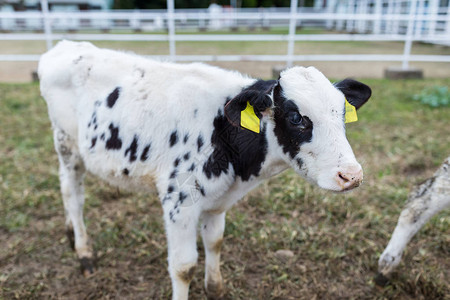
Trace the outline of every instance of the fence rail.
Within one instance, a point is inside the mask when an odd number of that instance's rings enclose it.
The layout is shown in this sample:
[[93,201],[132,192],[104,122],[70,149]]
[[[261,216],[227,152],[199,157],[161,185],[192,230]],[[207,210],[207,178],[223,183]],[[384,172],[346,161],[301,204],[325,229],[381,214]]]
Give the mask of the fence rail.
[[[21,33],[13,32],[0,34],[0,41],[47,41],[47,49],[53,45],[53,41],[62,39],[100,41],[128,41],[169,42],[169,55],[150,57],[169,59],[176,61],[284,61],[289,65],[296,61],[400,61],[406,70],[410,61],[435,62],[450,62],[450,56],[442,55],[411,55],[411,44],[417,41],[431,43],[450,44],[450,9],[446,7],[435,7],[426,12],[423,8],[425,0],[417,0],[407,1],[409,7],[402,6],[402,11],[386,7],[387,0],[374,0],[370,9],[347,12],[330,13],[330,9],[299,9],[297,0],[291,0],[291,9],[252,11],[223,11],[219,12],[175,10],[173,0],[168,0],[168,9],[164,11],[112,11],[66,12],[49,11],[47,0],[41,0],[42,12],[0,12],[0,26],[19,20],[33,25],[27,29],[39,30],[45,33]],[[339,55],[335,54],[319,55],[294,55],[294,43],[303,41],[399,41],[405,43],[403,55],[386,54],[370,55]],[[237,41],[288,42],[286,55],[176,55],[176,42],[188,42],[196,42]],[[290,29],[287,34],[187,34],[179,31],[193,27],[200,30],[206,27],[213,30],[232,28],[241,24],[258,24],[265,28],[283,26]],[[332,30],[343,28],[352,33],[296,34],[296,27],[308,24]],[[112,28],[124,28],[142,31],[147,28],[150,33],[78,33],[72,31],[89,29],[104,30]],[[2,54],[0,61],[37,61],[40,55],[28,55]],[[365,33],[357,33],[356,28],[363,28]]]

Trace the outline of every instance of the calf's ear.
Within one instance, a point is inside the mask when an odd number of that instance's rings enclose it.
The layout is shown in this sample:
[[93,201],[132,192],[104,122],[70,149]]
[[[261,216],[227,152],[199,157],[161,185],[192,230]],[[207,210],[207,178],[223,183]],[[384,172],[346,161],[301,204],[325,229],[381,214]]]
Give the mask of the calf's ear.
[[368,101],[372,93],[370,87],[358,81],[351,79],[344,79],[344,80],[334,84],[334,86],[342,92],[345,96],[348,102],[353,105],[358,110],[362,105]]
[[241,111],[247,108],[247,101],[253,108],[254,112],[256,116],[260,119],[262,118],[264,112],[271,108],[273,106],[273,102],[270,96],[271,91],[273,87],[273,85],[270,89],[266,90],[246,89],[237,95],[227,103],[224,109],[225,115],[228,120],[232,125],[236,126],[240,126]]

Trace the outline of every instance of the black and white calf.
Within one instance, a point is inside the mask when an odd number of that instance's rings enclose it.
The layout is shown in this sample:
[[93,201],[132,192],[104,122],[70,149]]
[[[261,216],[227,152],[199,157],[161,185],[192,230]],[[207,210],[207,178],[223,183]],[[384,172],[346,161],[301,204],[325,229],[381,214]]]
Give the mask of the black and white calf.
[[[326,190],[345,191],[359,186],[363,178],[361,166],[356,160],[345,135],[344,114],[345,97],[357,109],[369,99],[372,90],[364,84],[348,79],[333,85],[315,68],[295,67],[282,72],[279,80],[262,81],[246,77],[241,74],[197,63],[185,65],[159,62],[124,53],[99,49],[88,43],[77,43],[64,41],[42,56],[39,65],[42,95],[46,99],[54,133],[55,147],[59,157],[61,186],[68,228],[74,232],[76,251],[86,274],[93,272],[92,253],[82,216],[83,197],[83,177],[86,169],[114,185],[130,189],[157,190],[163,207],[168,243],[168,259],[174,299],[187,299],[189,286],[197,263],[196,237],[199,223],[205,249],[206,261],[205,284],[207,292],[211,297],[218,297],[224,293],[220,268],[220,251],[225,223],[225,212],[249,191],[266,179],[290,167],[305,178]],[[259,133],[240,127],[241,113],[249,102],[259,123]]]
[[450,207],[450,157],[448,157],[434,175],[416,188],[410,195],[406,206],[401,213],[396,227],[388,244],[379,259],[379,274],[376,278],[377,284],[384,285],[388,282],[385,276],[389,275],[400,262],[404,250],[407,244],[412,238],[426,223],[431,217],[446,208]]

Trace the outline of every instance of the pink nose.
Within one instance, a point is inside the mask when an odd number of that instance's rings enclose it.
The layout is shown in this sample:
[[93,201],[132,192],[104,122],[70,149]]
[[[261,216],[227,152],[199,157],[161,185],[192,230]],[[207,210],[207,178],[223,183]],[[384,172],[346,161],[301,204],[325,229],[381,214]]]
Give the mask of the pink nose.
[[342,170],[337,173],[335,179],[339,185],[342,189],[343,190],[350,190],[357,187],[362,183],[363,177],[363,173],[362,169],[359,167],[357,168],[349,168],[346,170]]

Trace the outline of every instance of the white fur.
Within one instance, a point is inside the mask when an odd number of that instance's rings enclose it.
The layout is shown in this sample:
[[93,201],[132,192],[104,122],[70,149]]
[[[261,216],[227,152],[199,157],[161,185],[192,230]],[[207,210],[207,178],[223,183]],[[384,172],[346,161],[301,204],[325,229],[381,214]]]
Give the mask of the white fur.
[[[302,146],[298,157],[305,161],[301,170],[293,159],[284,154],[273,132],[274,122],[270,114],[265,113],[262,122],[267,129],[268,151],[259,174],[244,182],[235,176],[231,164],[227,173],[209,180],[201,169],[213,150],[210,141],[213,130],[213,121],[219,110],[223,110],[224,100],[233,97],[256,80],[237,73],[201,64],[177,64],[153,61],[134,55],[96,48],[89,43],[77,43],[64,41],[42,56],[39,65],[42,95],[47,101],[49,114],[55,134],[55,145],[61,164],[60,177],[68,225],[73,224],[75,235],[75,247],[80,258],[93,257],[82,217],[83,192],[82,183],[84,168],[112,184],[132,190],[141,189],[148,191],[156,187],[163,204],[168,243],[169,270],[173,287],[173,299],[187,299],[189,284],[181,275],[197,264],[196,230],[201,221],[206,257],[205,285],[209,290],[213,285],[215,295],[223,293],[220,271],[220,254],[214,246],[223,238],[225,211],[265,179],[281,172],[291,166],[300,174],[326,189],[340,191],[347,188],[335,182],[339,171],[350,169],[355,172],[361,172],[346,138],[343,123],[344,96],[317,69],[297,67],[282,72],[280,82],[285,96],[295,102],[303,113],[308,115],[314,124],[312,141]],[[120,150],[107,150],[103,145],[112,135],[111,123],[118,127],[122,145]],[[180,158],[176,190],[171,198],[165,199],[166,190],[174,182],[169,179],[176,157]],[[131,143],[138,134],[137,158],[133,163],[123,152]],[[105,100],[116,87],[121,87],[120,96],[112,108],[105,106]],[[189,197],[180,207],[176,207],[176,196],[184,191]],[[169,139],[175,129],[179,135],[177,145],[169,148]],[[198,197],[195,181],[203,183],[206,197]],[[141,161],[139,156],[150,142],[149,160]],[[197,151],[197,139],[201,134],[204,144],[201,151]],[[186,162],[182,157],[189,152],[190,156]],[[193,162],[196,169],[188,171]],[[96,116],[95,128],[91,123]],[[106,134],[101,142],[101,133]],[[184,143],[185,134],[189,140]]]

